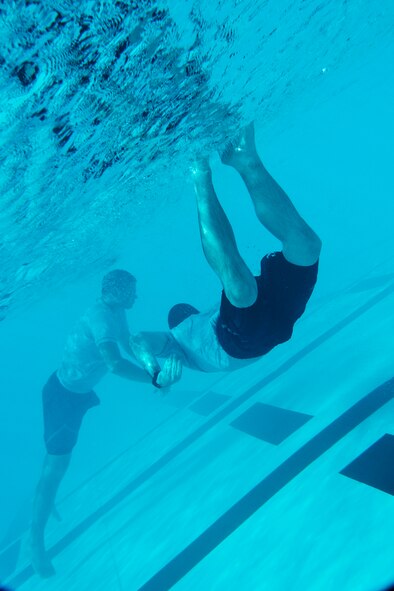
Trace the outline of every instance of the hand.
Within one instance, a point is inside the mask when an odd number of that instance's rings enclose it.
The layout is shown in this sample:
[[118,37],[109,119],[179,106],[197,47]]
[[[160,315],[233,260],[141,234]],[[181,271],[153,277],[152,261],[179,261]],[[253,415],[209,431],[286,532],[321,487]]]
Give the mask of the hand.
[[170,386],[180,380],[182,373],[182,363],[180,359],[175,355],[170,355],[165,361],[161,370],[156,380],[159,385],[163,388],[166,388]]

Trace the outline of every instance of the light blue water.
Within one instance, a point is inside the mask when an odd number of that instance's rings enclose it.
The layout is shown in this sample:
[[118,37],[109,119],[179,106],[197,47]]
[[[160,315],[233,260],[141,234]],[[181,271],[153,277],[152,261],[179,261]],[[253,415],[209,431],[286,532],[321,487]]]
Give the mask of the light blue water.
[[[137,589],[152,579],[152,590],[169,588],[156,574],[175,572],[176,589],[288,589],[377,591],[394,579],[390,539],[394,514],[392,494],[339,473],[385,435],[392,435],[393,403],[384,401],[351,428],[263,503],[264,485],[255,514],[241,516],[237,503],[347,410],[393,376],[393,293],[383,291],[392,285],[393,153],[393,7],[391,2],[259,2],[145,2],[126,14],[117,3],[41,3],[9,2],[0,7],[2,48],[1,171],[1,332],[0,349],[2,486],[0,492],[0,535],[8,547],[21,536],[18,564],[8,554],[3,573],[16,566],[9,583],[20,589]],[[259,152],[267,166],[322,238],[324,244],[319,281],[308,311],[291,341],[248,370],[227,376],[186,374],[167,399],[158,399],[150,389],[107,377],[97,388],[103,405],[87,417],[73,461],[59,495],[63,523],[49,523],[48,544],[56,548],[56,577],[44,583],[31,575],[24,545],[33,494],[43,454],[40,390],[50,371],[58,365],[66,335],[79,314],[95,298],[102,274],[113,265],[127,268],[138,277],[139,300],[128,316],[132,329],[164,329],[167,308],[180,299],[204,308],[218,300],[219,285],[202,258],[188,169],[194,153],[220,149],[238,127],[255,118]],[[233,225],[242,254],[255,272],[261,255],[278,246],[256,223],[242,183],[213,156],[215,185]],[[232,422],[258,402],[313,417],[278,446],[231,427]],[[36,77],[28,83],[18,68],[30,61],[37,68]],[[192,404],[207,394],[211,412],[203,416]],[[393,457],[386,452],[380,461],[392,480]],[[311,351],[304,348],[333,328]],[[211,544],[203,536],[216,523]],[[343,328],[337,324],[359,309]],[[227,513],[230,509],[241,520],[237,525]],[[191,544],[200,538],[202,551]]]

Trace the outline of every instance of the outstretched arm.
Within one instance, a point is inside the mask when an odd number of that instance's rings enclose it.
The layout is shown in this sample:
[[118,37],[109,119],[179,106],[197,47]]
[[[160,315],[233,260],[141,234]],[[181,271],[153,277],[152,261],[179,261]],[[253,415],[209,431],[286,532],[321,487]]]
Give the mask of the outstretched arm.
[[120,377],[135,381],[148,383],[153,378],[145,370],[123,357],[122,356],[118,346],[115,342],[110,341],[99,344],[99,350],[110,372],[120,376]]
[[160,367],[157,358],[161,356],[168,357],[170,353],[168,350],[168,346],[171,338],[170,333],[164,332],[141,332],[130,336],[129,341],[129,345],[133,353],[136,358],[152,377]]
[[121,377],[135,381],[150,383],[155,376],[155,383],[160,387],[168,387],[180,379],[182,371],[182,365],[179,359],[173,355],[168,355],[161,369],[155,357],[151,352],[146,344],[134,337],[130,337],[129,347],[131,351],[144,368],[139,367],[121,356],[119,349],[116,343],[110,342],[103,343],[98,347],[106,364],[111,372]]
[[[171,350],[172,338],[170,333],[164,332],[142,332],[137,334],[130,336],[129,345],[134,355],[152,378],[155,378],[156,383],[161,387],[167,387],[179,380],[182,372],[182,364],[180,355]],[[158,356],[165,357],[165,361],[161,370],[157,358]]]

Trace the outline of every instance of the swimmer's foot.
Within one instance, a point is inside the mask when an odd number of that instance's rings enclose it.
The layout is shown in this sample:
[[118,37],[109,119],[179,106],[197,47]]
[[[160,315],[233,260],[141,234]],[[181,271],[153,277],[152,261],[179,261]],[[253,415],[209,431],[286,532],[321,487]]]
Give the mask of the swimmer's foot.
[[42,578],[50,578],[56,574],[55,570],[44,547],[44,543],[31,538],[30,543],[31,561],[34,571]]
[[250,123],[242,129],[239,135],[227,144],[223,151],[220,155],[222,163],[233,167],[237,169],[250,165],[259,160],[255,143],[254,123]]

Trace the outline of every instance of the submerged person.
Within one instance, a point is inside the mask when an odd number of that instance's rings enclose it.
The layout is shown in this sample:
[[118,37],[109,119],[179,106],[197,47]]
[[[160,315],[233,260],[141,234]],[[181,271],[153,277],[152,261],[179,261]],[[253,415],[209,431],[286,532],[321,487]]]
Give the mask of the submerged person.
[[121,355],[120,348],[135,360],[129,341],[130,335],[125,311],[132,308],[136,298],[136,278],[125,270],[112,270],[103,277],[101,297],[87,311],[79,321],[67,340],[61,365],[57,371],[51,375],[43,390],[44,438],[47,452],[44,461],[42,472],[35,495],[30,539],[32,564],[37,573],[44,578],[56,574],[45,548],[45,528],[51,512],[55,513],[55,500],[57,491],[69,465],[73,449],[76,443],[83,418],[87,411],[100,403],[93,389],[102,378],[109,372],[129,380],[147,383],[151,382],[154,373],[155,386],[167,387],[181,379],[181,364],[175,356],[169,355],[160,369],[158,365],[153,368],[150,373]]
[[194,179],[200,233],[203,250],[207,261],[220,280],[223,287],[220,305],[203,314],[188,304],[178,304],[172,308],[168,317],[170,332],[147,332],[134,335],[131,342],[135,354],[149,371],[157,364],[156,358],[177,351],[185,366],[205,372],[233,370],[255,361],[278,345],[291,339],[294,324],[303,313],[316,283],[322,241],[299,214],[285,192],[272,177],[262,163],[256,149],[253,124],[244,128],[234,144],[230,144],[221,157],[223,163],[232,167],[239,173],[247,188],[260,223],[282,243],[282,250],[262,257],[259,276],[254,276],[239,253],[232,228],[215,193],[208,159],[198,160],[192,171]]

